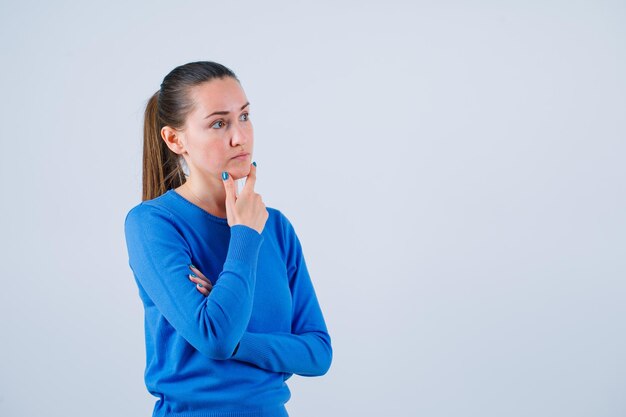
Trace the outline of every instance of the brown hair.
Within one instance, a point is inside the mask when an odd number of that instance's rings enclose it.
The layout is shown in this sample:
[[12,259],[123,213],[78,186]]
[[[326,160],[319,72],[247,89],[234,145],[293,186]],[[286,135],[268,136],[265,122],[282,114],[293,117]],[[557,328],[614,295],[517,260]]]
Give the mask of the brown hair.
[[178,187],[185,182],[185,175],[181,163],[181,156],[171,151],[161,136],[161,127],[168,126],[179,130],[184,126],[186,118],[193,108],[194,103],[189,97],[189,92],[191,88],[199,84],[218,78],[231,77],[239,81],[234,72],[222,65],[211,61],[198,61],[179,66],[174,69],[164,78],[159,90],[154,93],[147,102],[144,119],[143,162],[143,184],[142,201],[153,199],[163,194],[169,189]]

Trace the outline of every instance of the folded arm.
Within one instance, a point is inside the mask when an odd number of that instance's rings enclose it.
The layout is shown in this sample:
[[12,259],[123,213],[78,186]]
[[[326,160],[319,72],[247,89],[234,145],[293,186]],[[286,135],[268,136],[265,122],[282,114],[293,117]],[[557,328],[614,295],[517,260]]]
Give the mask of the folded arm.
[[168,211],[149,205],[141,204],[129,212],[125,220],[125,233],[129,257],[129,264],[138,283],[163,316],[185,340],[209,358],[222,360],[229,359],[248,326],[251,313],[256,277],[257,264],[260,247],[264,239],[256,230],[244,225],[232,225],[229,247],[222,271],[209,296],[205,297],[198,292],[194,285],[189,285],[188,275],[191,256],[189,246],[174,224]]

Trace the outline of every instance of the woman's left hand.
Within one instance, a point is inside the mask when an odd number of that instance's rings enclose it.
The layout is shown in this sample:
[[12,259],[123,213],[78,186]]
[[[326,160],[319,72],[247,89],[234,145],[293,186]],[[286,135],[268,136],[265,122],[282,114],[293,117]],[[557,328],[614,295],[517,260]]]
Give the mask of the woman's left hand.
[[212,289],[212,285],[210,281],[196,268],[190,265],[189,268],[193,271],[191,272],[197,276],[193,277],[190,273],[189,278],[192,282],[196,283],[196,289],[205,296],[208,296]]

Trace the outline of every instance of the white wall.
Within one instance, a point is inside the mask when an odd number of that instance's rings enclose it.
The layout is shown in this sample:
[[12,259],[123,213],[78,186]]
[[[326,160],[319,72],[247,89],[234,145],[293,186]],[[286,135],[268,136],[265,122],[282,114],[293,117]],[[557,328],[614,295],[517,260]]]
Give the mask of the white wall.
[[257,189],[266,204],[284,211],[297,229],[334,344],[334,362],[328,374],[319,378],[294,377],[288,381],[293,395],[287,406],[292,416],[623,416],[626,412],[626,303],[626,184],[626,4],[618,1],[417,2],[383,1],[251,2],[3,2],[0,7],[2,181],[0,327],[0,416],[149,416],[154,402],[144,387],[143,310],[128,263],[122,224],[127,211],[141,200],[141,117],[145,102],[172,68],[194,60],[215,60],[235,70],[250,100],[255,133],[255,160],[259,163]]

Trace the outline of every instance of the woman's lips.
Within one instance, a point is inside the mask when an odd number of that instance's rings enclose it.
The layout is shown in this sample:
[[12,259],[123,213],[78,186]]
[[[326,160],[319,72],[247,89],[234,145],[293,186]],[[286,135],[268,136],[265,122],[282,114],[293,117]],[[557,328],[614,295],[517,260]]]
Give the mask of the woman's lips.
[[243,160],[248,158],[249,154],[250,153],[246,153],[241,155],[231,158],[237,160]]

